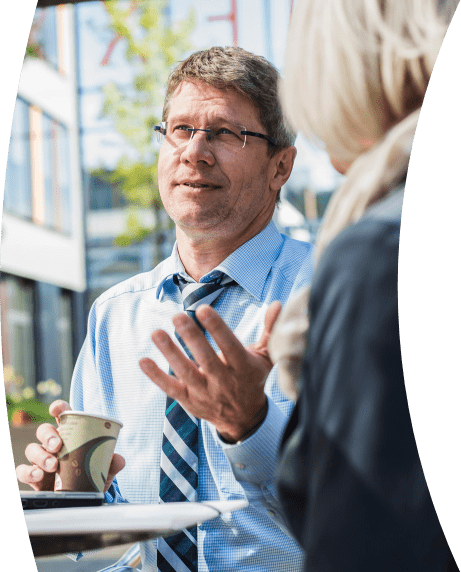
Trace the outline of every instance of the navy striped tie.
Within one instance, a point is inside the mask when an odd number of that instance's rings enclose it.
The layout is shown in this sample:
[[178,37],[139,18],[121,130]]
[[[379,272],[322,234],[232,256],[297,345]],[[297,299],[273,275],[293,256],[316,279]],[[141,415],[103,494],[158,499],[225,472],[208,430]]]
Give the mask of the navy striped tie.
[[[160,469],[160,502],[197,501],[198,470],[199,420],[192,416],[176,401],[167,396]],[[174,536],[158,539],[157,564],[159,572],[196,572],[198,559],[197,542],[197,526],[189,530],[184,530]],[[195,316],[195,311],[200,304],[211,304],[227,286],[235,283],[232,279],[221,273],[209,283],[188,282],[181,275],[175,275],[173,279],[180,289],[183,301],[184,309],[204,331]],[[187,347],[176,331],[176,336],[189,358],[193,359]]]

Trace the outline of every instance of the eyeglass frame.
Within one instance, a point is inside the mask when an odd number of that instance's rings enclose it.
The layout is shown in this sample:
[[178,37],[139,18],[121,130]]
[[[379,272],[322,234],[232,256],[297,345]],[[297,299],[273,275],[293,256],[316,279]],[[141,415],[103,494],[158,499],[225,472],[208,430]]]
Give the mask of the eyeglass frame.
[[[246,146],[246,136],[251,136],[260,138],[266,140],[271,146],[276,146],[276,142],[272,138],[267,135],[258,132],[248,131],[244,128],[244,129],[240,131],[240,135],[245,135],[245,140],[242,149]],[[194,136],[197,131],[202,131],[207,133],[206,140],[211,147],[210,142],[213,138],[207,135],[212,131],[208,127],[204,128],[195,128],[192,124],[184,123],[184,125],[189,125],[192,127],[187,129],[191,134],[190,138],[187,143],[188,145]],[[168,123],[168,121],[164,121],[154,126],[154,131],[163,135],[164,140],[166,137],[166,126]],[[238,127],[245,127],[240,125],[234,125]],[[161,145],[163,141],[159,141]]]

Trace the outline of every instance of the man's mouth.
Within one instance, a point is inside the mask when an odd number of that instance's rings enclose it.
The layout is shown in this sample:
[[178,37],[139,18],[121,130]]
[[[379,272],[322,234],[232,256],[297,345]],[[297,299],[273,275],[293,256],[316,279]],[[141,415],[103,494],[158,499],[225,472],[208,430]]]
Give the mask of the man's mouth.
[[201,182],[185,182],[181,184],[192,188],[210,188],[210,189],[214,188],[218,188],[218,186],[216,185],[212,185],[207,183]]

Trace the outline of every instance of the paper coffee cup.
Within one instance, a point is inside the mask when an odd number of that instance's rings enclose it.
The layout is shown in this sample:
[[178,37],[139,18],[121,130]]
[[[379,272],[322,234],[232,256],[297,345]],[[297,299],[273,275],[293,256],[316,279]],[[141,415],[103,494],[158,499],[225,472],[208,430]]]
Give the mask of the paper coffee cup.
[[58,454],[59,463],[55,479],[55,491],[94,492],[103,492],[119,432],[122,426],[121,422],[109,418],[77,411],[64,411],[60,416],[59,432],[63,443],[62,448]]

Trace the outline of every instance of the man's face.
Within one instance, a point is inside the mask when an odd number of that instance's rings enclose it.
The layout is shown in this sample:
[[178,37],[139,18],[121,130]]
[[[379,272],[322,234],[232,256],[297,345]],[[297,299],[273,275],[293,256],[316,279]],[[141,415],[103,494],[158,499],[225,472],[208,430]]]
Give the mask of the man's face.
[[[275,159],[269,157],[266,140],[248,136],[244,148],[212,148],[207,141],[205,133],[199,130],[188,144],[176,145],[167,137],[162,145],[159,158],[158,171],[159,188],[164,207],[177,226],[191,237],[198,238],[205,236],[209,239],[215,236],[232,240],[249,233],[254,236],[270,221],[275,204],[276,190],[270,188],[270,180],[274,171]],[[220,90],[197,81],[183,81],[172,96],[168,120],[169,124],[181,122],[203,129],[210,125],[215,125],[224,120],[244,127],[250,131],[267,133],[260,121],[257,108],[243,96],[234,90]]]

